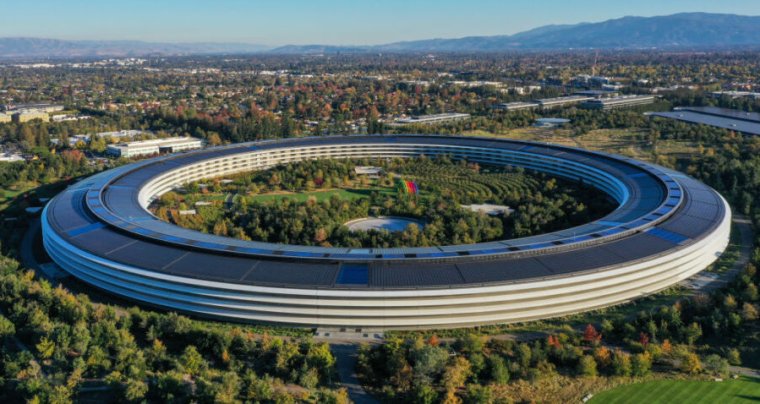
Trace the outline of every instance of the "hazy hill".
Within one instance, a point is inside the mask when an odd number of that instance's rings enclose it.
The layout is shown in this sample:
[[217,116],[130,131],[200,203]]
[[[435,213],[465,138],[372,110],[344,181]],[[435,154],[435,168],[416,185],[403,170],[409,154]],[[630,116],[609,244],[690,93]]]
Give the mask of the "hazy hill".
[[18,38],[0,38],[0,57],[21,57],[30,58],[35,57],[54,58],[108,56],[122,57],[128,56],[165,55],[236,53],[250,53],[257,52],[267,49],[265,46],[252,44],[216,43],[156,43],[137,41],[71,41],[52,39],[30,38],[16,37]]
[[[669,49],[704,49],[750,47],[760,47],[760,17],[744,16],[725,14],[686,13],[667,16],[649,17],[627,17],[596,23],[586,23],[574,25],[556,25],[541,27],[513,35],[477,36],[452,39],[435,39],[400,42],[376,46],[344,48],[343,51],[362,51],[429,52],[490,52],[524,50],[603,49],[646,49],[650,48]],[[308,53],[319,46],[312,45],[308,47],[292,46],[274,49],[273,52]]]
[[529,50],[602,49],[721,49],[760,47],[760,17],[725,14],[684,13],[675,15],[652,17],[627,17],[596,23],[585,23],[573,25],[548,25],[513,35],[477,36],[452,39],[433,39],[399,42],[374,46],[291,45],[270,49],[263,45],[230,43],[155,43],[135,41],[71,41],[31,38],[0,38],[0,57],[65,57],[221,54],[267,52],[289,54],[384,52],[495,52]]

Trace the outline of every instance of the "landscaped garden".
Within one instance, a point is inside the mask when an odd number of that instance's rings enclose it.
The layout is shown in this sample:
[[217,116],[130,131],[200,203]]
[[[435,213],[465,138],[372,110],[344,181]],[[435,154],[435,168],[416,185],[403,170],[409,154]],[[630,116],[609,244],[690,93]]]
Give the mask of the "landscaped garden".
[[[387,248],[474,243],[528,236],[575,226],[602,217],[615,206],[600,190],[517,168],[484,166],[464,161],[454,161],[443,157],[400,160],[317,160],[284,165],[267,170],[186,184],[183,188],[163,195],[151,208],[158,217],[181,226],[205,232],[242,239],[304,245]],[[383,229],[351,230],[345,224],[358,218],[400,217],[410,219],[410,224],[398,232]],[[504,207],[507,213],[490,214],[464,209],[463,205],[483,203]],[[378,169],[373,175],[362,174],[355,168],[368,166]]]

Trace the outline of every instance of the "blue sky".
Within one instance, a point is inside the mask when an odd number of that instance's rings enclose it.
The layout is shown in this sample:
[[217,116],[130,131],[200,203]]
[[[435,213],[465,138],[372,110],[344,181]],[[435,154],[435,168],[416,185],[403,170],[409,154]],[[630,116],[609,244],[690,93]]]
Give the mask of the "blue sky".
[[404,40],[483,35],[511,34],[542,25],[599,21],[630,15],[647,16],[697,11],[760,15],[760,0],[459,0],[381,0],[377,1],[349,0],[277,0],[271,1],[249,0],[30,0],[0,0],[0,37],[25,36],[65,39],[134,40],[177,42],[241,42],[271,45],[324,43],[329,44],[376,44]]

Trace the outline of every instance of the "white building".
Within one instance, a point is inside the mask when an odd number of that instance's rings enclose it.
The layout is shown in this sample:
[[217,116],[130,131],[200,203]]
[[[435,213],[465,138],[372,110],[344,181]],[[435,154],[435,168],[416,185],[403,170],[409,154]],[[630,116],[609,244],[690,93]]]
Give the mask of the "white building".
[[405,125],[412,124],[431,124],[454,121],[462,120],[470,118],[470,114],[462,113],[441,113],[443,114],[438,114],[419,116],[412,117],[408,118],[398,119],[395,124]]
[[202,148],[203,142],[199,139],[188,137],[171,137],[173,138],[157,139],[116,144],[117,145],[109,145],[107,149],[107,153],[115,156],[128,158],[133,157],[154,155],[164,153],[173,153],[182,151]]
[[588,109],[607,110],[611,109],[631,107],[652,104],[656,101],[656,97],[653,95],[630,95],[628,96],[623,96],[611,98],[606,98],[589,100],[583,103],[582,107]]
[[540,104],[541,108],[547,109],[548,108],[555,108],[570,105],[577,104],[591,99],[591,97],[586,96],[574,95],[570,95],[572,96],[567,96],[551,98],[536,100],[536,102]]
[[508,111],[513,111],[531,109],[535,109],[539,107],[539,104],[534,102],[512,102],[508,103],[501,103],[493,105],[493,109],[497,110]]
[[24,157],[19,154],[4,153],[0,153],[0,162],[9,162],[24,161]]

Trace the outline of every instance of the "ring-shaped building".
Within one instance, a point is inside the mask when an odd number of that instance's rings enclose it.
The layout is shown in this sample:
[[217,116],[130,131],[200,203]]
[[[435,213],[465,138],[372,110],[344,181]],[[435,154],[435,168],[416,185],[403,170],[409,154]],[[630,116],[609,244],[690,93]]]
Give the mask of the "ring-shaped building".
[[[662,167],[614,155],[555,145],[503,139],[445,136],[387,135],[383,136],[334,136],[253,142],[155,158],[109,170],[80,181],[56,196],[42,211],[43,244],[53,260],[71,275],[100,289],[140,303],[204,317],[296,326],[377,329],[449,328],[550,318],[618,304],[662,290],[703,270],[727,248],[731,226],[731,211],[726,201],[713,189],[686,175]],[[409,158],[440,155],[491,166],[521,167],[596,187],[614,199],[618,207],[603,218],[577,227],[531,237],[475,244],[416,248],[331,248],[246,241],[201,233],[161,221],[147,210],[150,203],[156,198],[191,181],[265,169],[306,159]]]

